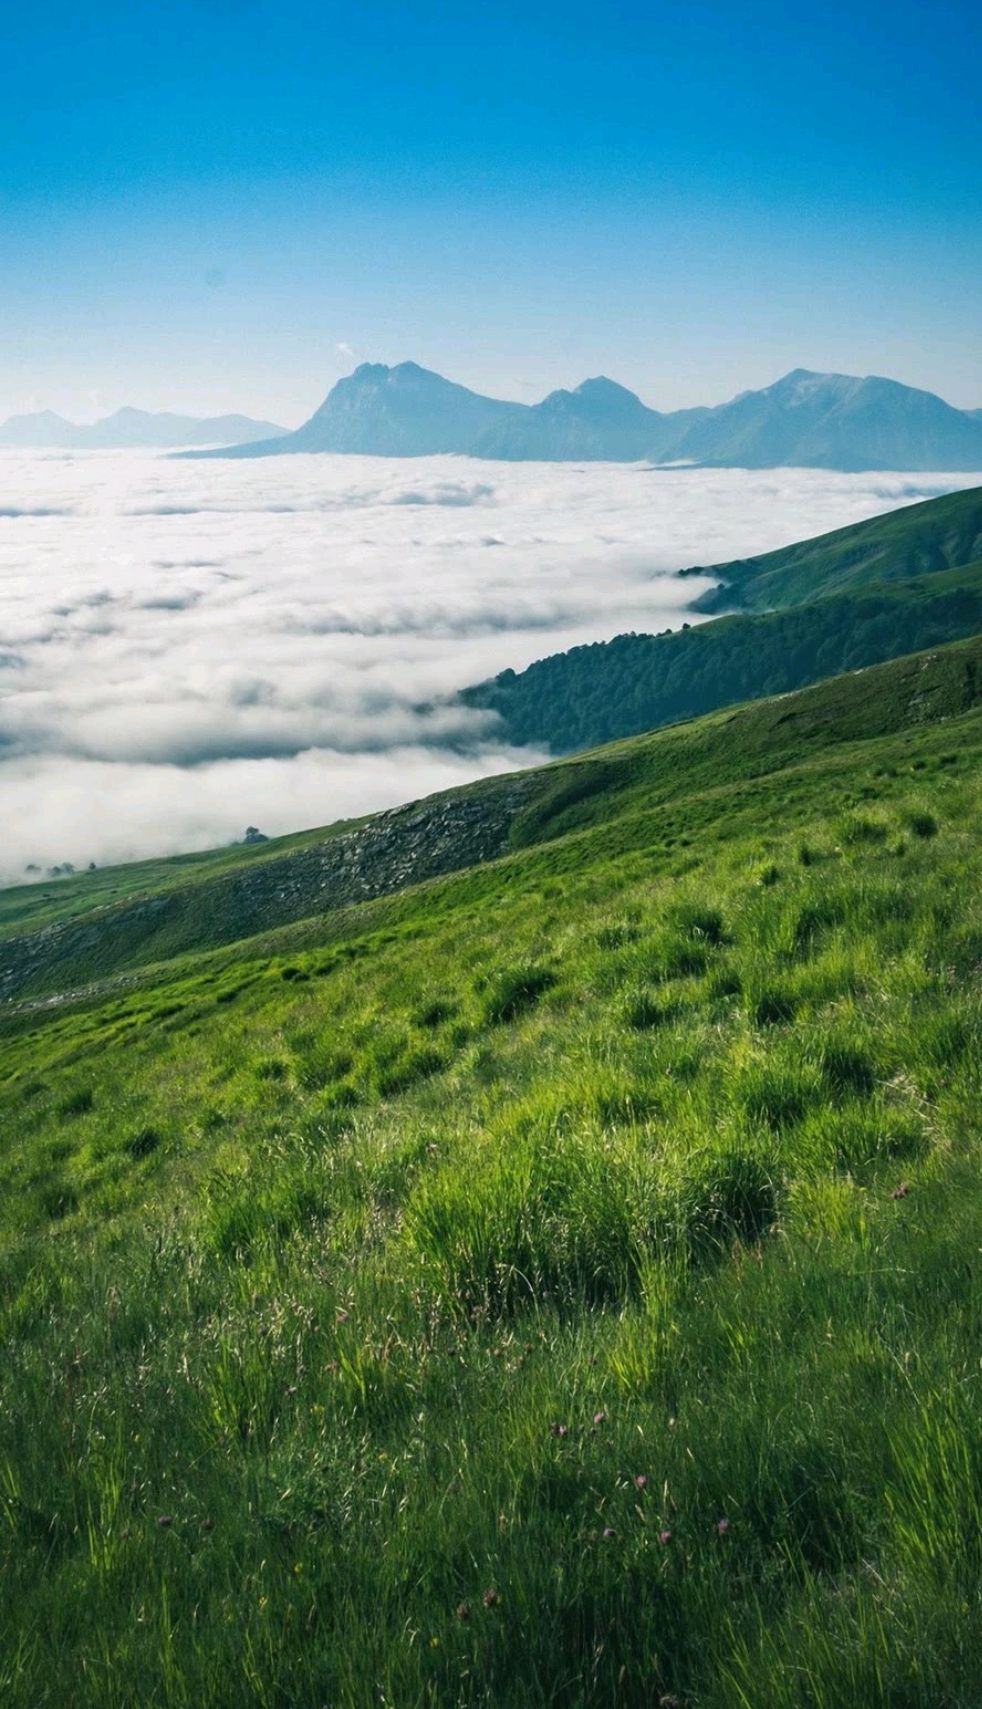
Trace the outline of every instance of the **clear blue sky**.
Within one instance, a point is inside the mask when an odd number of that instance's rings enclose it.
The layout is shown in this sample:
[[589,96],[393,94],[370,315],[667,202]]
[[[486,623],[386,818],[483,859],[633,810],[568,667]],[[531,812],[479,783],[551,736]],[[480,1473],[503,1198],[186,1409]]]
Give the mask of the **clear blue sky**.
[[270,0],[52,0],[6,11],[0,69],[0,413],[49,406],[85,419],[125,403],[210,411],[234,407],[298,422],[354,359],[415,359],[484,390],[530,399],[553,387],[606,371],[661,407],[718,400],[798,366],[884,373],[982,408],[982,14],[976,3],[795,5],[789,0],[652,4],[488,0],[485,6]]

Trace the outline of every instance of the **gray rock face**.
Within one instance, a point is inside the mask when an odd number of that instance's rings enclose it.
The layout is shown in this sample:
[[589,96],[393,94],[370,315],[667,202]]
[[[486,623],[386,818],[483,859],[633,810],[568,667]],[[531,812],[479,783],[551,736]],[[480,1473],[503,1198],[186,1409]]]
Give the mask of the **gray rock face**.
[[506,852],[512,821],[535,787],[534,774],[518,774],[480,789],[436,797],[382,813],[365,825],[310,846],[246,864],[232,872],[146,898],[128,900],[93,913],[78,923],[69,921],[0,941],[0,1002],[31,992],[67,990],[84,982],[94,967],[102,975],[188,949],[203,949],[380,896],[493,859]]

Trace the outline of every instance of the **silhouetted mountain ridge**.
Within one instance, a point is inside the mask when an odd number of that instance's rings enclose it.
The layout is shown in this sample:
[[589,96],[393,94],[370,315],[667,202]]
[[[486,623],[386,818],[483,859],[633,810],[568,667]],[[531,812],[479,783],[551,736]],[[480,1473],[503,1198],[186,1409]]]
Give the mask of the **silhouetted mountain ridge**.
[[87,426],[76,424],[49,410],[10,417],[0,424],[0,449],[168,449],[182,446],[231,445],[284,434],[276,424],[239,414],[202,418],[166,412],[149,412],[127,406]]
[[982,414],[953,408],[937,396],[878,376],[860,377],[795,370],[764,390],[744,392],[723,405],[662,413],[647,406],[635,393],[603,375],[588,379],[573,390],[559,389],[533,405],[482,396],[410,361],[392,367],[366,362],[335,385],[317,411],[295,432],[238,446],[216,454],[249,457],[305,452],[359,453],[390,456],[457,454],[501,460],[689,462],[707,466],[976,471],[982,469]]

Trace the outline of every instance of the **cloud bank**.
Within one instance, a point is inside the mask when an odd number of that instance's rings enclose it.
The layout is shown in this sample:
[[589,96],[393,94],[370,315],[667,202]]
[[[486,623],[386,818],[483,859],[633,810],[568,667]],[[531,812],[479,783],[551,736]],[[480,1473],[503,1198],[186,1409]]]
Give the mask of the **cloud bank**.
[[0,453],[0,882],[16,882],[29,864],[105,862],[227,843],[252,822],[272,835],[362,813],[530,760],[501,744],[488,718],[446,704],[458,687],[580,642],[675,625],[702,584],[674,581],[671,572],[774,547],[966,484],[968,476],[835,475],[821,471],[654,470],[616,465],[486,464],[450,457],[402,461],[356,457],[194,463],[132,453]]

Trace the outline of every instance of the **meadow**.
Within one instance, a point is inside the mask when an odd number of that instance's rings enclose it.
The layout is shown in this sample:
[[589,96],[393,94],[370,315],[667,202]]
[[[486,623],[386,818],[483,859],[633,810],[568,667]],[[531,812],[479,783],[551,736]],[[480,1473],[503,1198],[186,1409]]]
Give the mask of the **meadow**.
[[[70,999],[54,960],[0,1015],[0,1295],[6,1356],[0,1376],[0,1692],[10,1708],[159,1709],[600,1705],[701,1709],[973,1709],[982,1699],[982,1519],[980,1085],[982,726],[978,640],[545,767],[513,817],[501,858],[243,937],[231,909],[227,853],[197,867],[169,939],[127,931],[134,876],[107,907],[104,874],[91,877],[89,984]],[[26,889],[5,897],[5,931],[86,917],[85,878],[58,904]],[[178,927],[209,918],[208,948]],[[174,867],[143,880],[173,889]]]

